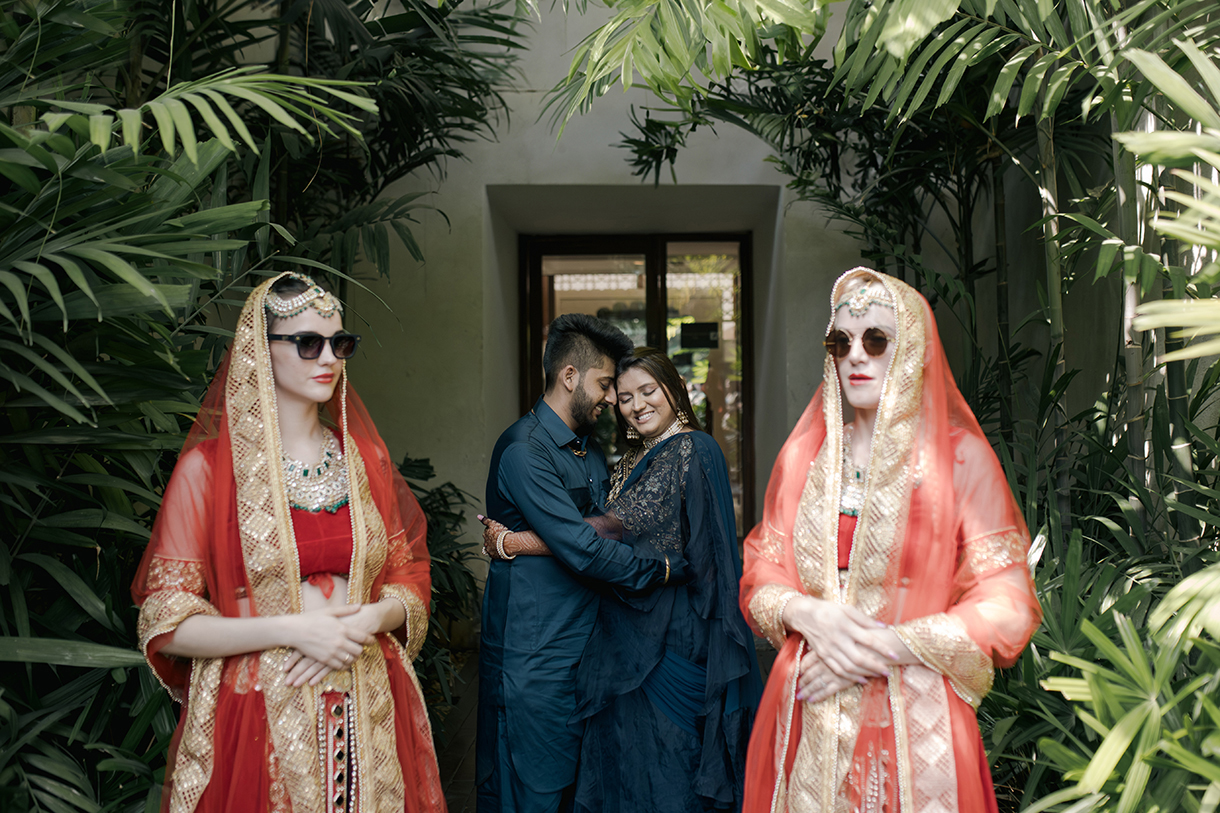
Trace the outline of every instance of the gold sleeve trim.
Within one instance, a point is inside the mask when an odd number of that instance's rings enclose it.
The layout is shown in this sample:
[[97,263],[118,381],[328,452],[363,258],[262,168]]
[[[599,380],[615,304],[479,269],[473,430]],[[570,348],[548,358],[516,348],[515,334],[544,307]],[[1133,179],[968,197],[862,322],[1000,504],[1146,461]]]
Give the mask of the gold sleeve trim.
[[380,594],[381,599],[393,598],[403,605],[405,613],[404,625],[406,642],[405,647],[406,663],[411,664],[422,649],[428,630],[428,608],[415,590],[404,585],[389,583],[382,586]]
[[959,563],[958,581],[970,583],[990,573],[1007,568],[1015,564],[1022,564],[1026,562],[1029,543],[1027,535],[1021,533],[1013,526],[972,537],[963,542]]
[[793,598],[802,595],[801,591],[783,585],[771,584],[759,588],[749,603],[750,612],[756,624],[770,643],[778,650],[782,648],[787,636],[787,632],[782,621],[782,614],[788,602]]
[[203,561],[178,559],[153,556],[150,563],[147,580],[147,588],[149,592],[164,590],[179,590],[203,596],[206,592]]
[[994,663],[968,635],[964,622],[950,614],[940,613],[895,625],[892,629],[924,665],[948,678],[955,693],[976,709],[991,688],[994,680]]
[[[140,609],[137,628],[139,647],[151,667],[148,654],[148,646],[152,639],[160,635],[173,632],[185,619],[193,615],[219,616],[218,610],[205,599],[193,593],[175,589],[166,589],[150,594]],[[174,701],[182,703],[185,699],[181,691],[166,684],[156,669],[152,668],[152,672]]]

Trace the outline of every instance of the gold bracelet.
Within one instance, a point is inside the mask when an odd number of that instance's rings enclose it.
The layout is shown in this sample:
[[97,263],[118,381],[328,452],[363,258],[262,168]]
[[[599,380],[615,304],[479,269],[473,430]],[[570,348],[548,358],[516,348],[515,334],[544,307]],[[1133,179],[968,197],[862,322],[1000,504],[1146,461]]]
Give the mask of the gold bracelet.
[[665,563],[665,574],[664,578],[663,585],[667,584],[670,577],[671,570],[670,561],[667,555],[664,555]]

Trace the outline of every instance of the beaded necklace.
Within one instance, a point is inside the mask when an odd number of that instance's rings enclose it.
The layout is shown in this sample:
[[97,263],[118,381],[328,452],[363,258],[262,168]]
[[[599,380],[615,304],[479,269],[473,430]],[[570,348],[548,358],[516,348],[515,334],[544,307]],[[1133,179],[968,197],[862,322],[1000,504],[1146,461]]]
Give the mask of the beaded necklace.
[[854,433],[854,427],[849,424],[843,429],[842,458],[842,485],[839,510],[841,514],[858,517],[863,507],[866,489],[866,470],[862,470],[856,467],[852,450],[852,440]]
[[292,508],[316,513],[324,510],[333,514],[349,502],[349,481],[346,461],[334,433],[325,429],[320,459],[317,465],[311,466],[290,457],[281,450],[285,484],[289,503]]
[[661,433],[653,437],[643,439],[643,445],[646,450],[650,450],[663,441],[679,433],[685,424],[679,419],[675,418],[668,428]]
[[679,419],[675,419],[668,428],[658,435],[651,438],[644,439],[642,447],[633,447],[628,449],[613,472],[611,478],[611,487],[607,501],[612,502],[618,497],[637,461],[640,457],[641,448],[646,453],[652,449],[662,441],[679,433],[686,424]]

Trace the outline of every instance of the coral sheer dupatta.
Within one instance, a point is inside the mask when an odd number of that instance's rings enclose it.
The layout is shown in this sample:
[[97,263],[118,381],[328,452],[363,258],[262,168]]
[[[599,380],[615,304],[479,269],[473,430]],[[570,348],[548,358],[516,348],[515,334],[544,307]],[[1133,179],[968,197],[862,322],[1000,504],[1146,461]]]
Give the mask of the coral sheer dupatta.
[[[140,608],[139,641],[153,672],[183,709],[169,757],[163,808],[175,812],[230,807],[209,785],[214,777],[251,780],[238,796],[262,800],[262,809],[304,811],[323,810],[323,781],[318,742],[318,690],[288,686],[285,682],[286,647],[227,658],[189,660],[162,655],[161,650],[181,621],[197,613],[241,618],[301,612],[300,574],[290,510],[284,486],[264,301],[275,278],[260,285],[245,302],[232,346],[209,389],[166,490],[149,545],[131,589]],[[361,810],[444,810],[444,805],[422,692],[410,664],[426,636],[430,581],[425,519],[417,500],[392,464],[387,449],[344,372],[323,416],[338,428],[349,469],[353,548],[347,601],[353,604],[396,598],[406,608],[405,626],[366,648],[350,668]],[[219,748],[214,738],[220,730],[249,733]]]
[[[827,356],[823,383],[780,452],[767,489],[763,520],[746,538],[741,604],[748,621],[779,649],[753,731],[747,765],[746,811],[971,811],[995,808],[974,710],[991,686],[994,667],[1012,665],[1042,617],[1026,564],[1029,536],[997,459],[952,378],[929,306],[920,294],[896,279],[864,269],[853,269],[835,283],[832,308],[848,278],[864,274],[885,287],[895,305],[897,343],[876,416],[863,508],[858,518],[846,580],[841,585],[837,553],[844,412],[835,360]],[[814,704],[795,700],[797,666],[805,645],[797,634],[788,635],[780,619],[787,600],[801,594],[853,605],[870,616],[891,625],[921,662]]]

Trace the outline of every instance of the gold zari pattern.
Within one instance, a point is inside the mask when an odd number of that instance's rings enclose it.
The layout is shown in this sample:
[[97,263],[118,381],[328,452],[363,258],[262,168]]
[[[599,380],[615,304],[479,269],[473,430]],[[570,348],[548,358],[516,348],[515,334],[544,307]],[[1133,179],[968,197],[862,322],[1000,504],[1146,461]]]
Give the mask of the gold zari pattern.
[[[205,599],[191,592],[177,589],[167,589],[155,593],[146,600],[139,615],[137,627],[138,640],[141,651],[147,659],[149,643],[157,636],[173,632],[184,619],[197,614],[217,616],[219,612]],[[181,693],[166,685],[156,670],[151,670],[175,701],[184,702]]]
[[778,650],[783,646],[787,633],[782,621],[782,613],[787,604],[792,598],[801,595],[799,591],[780,585],[767,585],[757,591],[750,601],[749,610],[756,624],[771,644]]
[[949,613],[940,613],[902,623],[893,628],[910,650],[930,669],[948,678],[956,694],[976,709],[991,688],[994,678],[994,664],[990,658],[967,633],[965,626],[959,619]]
[[406,663],[411,663],[417,657],[426,637],[428,626],[428,607],[414,590],[404,585],[394,584],[386,584],[381,587],[380,599],[392,598],[399,601],[404,606],[406,638],[405,651]]
[[969,583],[990,573],[1007,568],[1015,564],[1025,564],[1028,539],[1014,527],[1010,527],[969,538],[963,543],[959,568],[958,581]]
[[202,596],[206,590],[203,563],[195,560],[174,559],[157,556],[152,558],[147,579],[149,591],[168,590],[179,590]]

